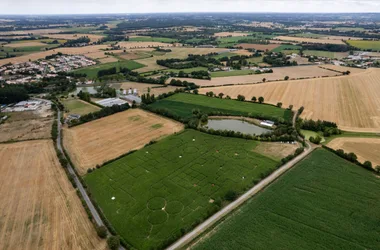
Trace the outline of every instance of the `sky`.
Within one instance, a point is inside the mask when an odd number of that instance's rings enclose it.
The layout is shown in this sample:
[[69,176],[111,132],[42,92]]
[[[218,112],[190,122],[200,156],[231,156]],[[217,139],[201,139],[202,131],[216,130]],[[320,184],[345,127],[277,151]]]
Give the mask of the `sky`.
[[320,12],[324,13],[339,12],[380,12],[380,0],[0,0],[0,14],[80,14],[103,13],[151,13],[174,12],[304,12],[313,13]]

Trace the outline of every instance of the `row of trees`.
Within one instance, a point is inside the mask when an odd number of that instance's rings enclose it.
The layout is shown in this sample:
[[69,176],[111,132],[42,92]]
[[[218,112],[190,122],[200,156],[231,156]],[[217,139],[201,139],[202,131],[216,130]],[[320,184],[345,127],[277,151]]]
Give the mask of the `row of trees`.
[[301,120],[301,129],[309,130],[317,132],[323,132],[323,136],[328,137],[332,135],[336,135],[341,134],[341,130],[339,130],[337,124],[333,122],[327,121],[317,120],[317,121],[305,119],[306,120]]
[[97,76],[98,78],[108,75],[112,75],[117,73],[117,71],[116,67],[112,67],[112,68],[100,70],[97,72]]
[[185,90],[190,90],[199,88],[199,86],[192,82],[183,81],[174,79],[172,79],[169,84],[173,86],[185,87]]

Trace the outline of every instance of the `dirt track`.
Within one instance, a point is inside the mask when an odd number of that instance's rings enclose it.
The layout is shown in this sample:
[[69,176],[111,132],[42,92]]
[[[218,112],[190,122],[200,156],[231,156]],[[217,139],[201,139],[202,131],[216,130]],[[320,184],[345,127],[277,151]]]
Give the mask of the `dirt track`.
[[372,162],[373,168],[380,164],[380,138],[356,138],[348,137],[346,138],[337,138],[328,143],[328,146],[334,149],[343,149],[346,153],[353,152],[358,156],[358,160],[363,163],[368,160]]
[[59,163],[51,140],[38,140],[7,144],[0,144],[0,183],[0,190],[1,194],[0,199],[0,249],[50,249],[54,250],[63,249],[106,249],[105,241],[99,239],[92,224],[89,220],[85,211],[75,191]]
[[68,129],[64,129],[63,143],[80,174],[85,174],[88,168],[94,168],[97,164],[101,164],[108,160],[113,159],[132,150],[141,148],[146,144],[153,140],[157,140],[161,137],[175,133],[183,129],[183,125],[179,123],[153,114],[139,109],[132,109],[116,114],[88,123]]
[[311,119],[321,119],[336,122],[342,130],[369,132],[380,132],[380,69],[370,69],[359,73],[348,76],[291,81],[272,82],[263,84],[254,84],[250,85],[204,88],[200,89],[200,93],[204,94],[210,90],[217,94],[221,92],[234,98],[241,94],[250,100],[252,96],[263,96],[267,103],[277,104],[277,102],[282,102],[284,107],[288,107],[291,103],[296,108],[302,106],[306,107],[301,117]]

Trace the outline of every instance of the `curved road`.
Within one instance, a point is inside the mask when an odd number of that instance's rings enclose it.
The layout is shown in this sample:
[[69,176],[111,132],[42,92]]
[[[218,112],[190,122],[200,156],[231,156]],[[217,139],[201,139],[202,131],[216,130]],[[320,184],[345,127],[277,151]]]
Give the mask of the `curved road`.
[[[297,163],[303,159],[312,152],[314,148],[310,144],[309,142],[306,142],[307,146],[306,150],[301,154],[292,160],[282,166],[266,178],[257,184],[252,188],[242,195],[236,200],[228,205],[218,212],[199,225],[189,233],[185,235],[166,249],[167,250],[172,250],[179,249],[183,247],[192,241],[207,229],[213,225],[225,216],[230,213],[245,202],[267,186],[278,178]],[[293,126],[295,126],[296,112],[293,117]]]

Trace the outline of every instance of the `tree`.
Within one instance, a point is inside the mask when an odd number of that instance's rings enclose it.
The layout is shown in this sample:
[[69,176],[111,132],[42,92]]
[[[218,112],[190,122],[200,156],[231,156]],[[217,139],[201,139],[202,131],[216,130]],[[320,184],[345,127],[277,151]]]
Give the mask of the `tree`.
[[289,80],[289,76],[285,76],[284,80],[287,80],[285,81]]
[[365,168],[370,169],[372,168],[372,163],[369,161],[365,161],[363,165]]
[[196,95],[199,93],[198,89],[194,89],[193,92],[193,94],[197,94]]
[[375,171],[380,174],[380,165],[378,165],[375,167]]
[[120,244],[120,240],[119,236],[110,236],[107,240],[108,247],[112,250],[117,250],[119,248]]
[[282,107],[282,103],[280,102],[278,102],[277,105],[277,107],[281,108]]
[[222,99],[224,95],[223,93],[219,93],[218,95],[220,99],[221,98]]
[[228,95],[227,94],[226,99],[230,99],[232,98]]
[[233,190],[229,190],[225,195],[225,197],[224,195],[225,200],[229,201],[233,201],[237,198],[238,194],[234,191]]
[[[107,230],[105,226],[100,226],[96,227],[96,229],[97,233],[100,238],[106,238],[107,236]],[[92,171],[90,168],[89,171],[90,169],[92,173]]]
[[266,78],[264,78],[261,80],[265,83],[266,82]]
[[293,105],[289,105],[288,109],[291,110],[293,109]]
[[257,99],[254,95],[251,100],[254,102],[258,101],[257,100]]
[[245,97],[242,95],[238,95],[237,98],[237,100],[241,101],[245,101]]
[[261,95],[258,99],[258,100],[260,104],[264,102],[264,99]]
[[355,153],[351,152],[352,153],[347,154],[347,159],[352,162],[356,162],[357,161],[357,157]]

